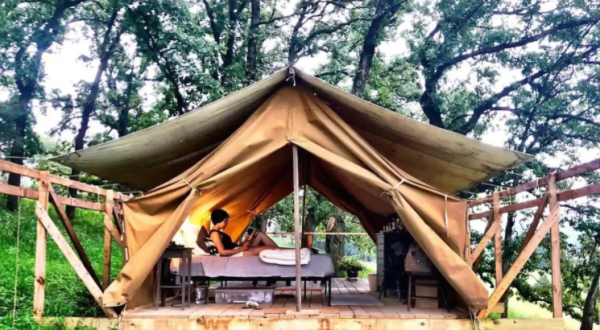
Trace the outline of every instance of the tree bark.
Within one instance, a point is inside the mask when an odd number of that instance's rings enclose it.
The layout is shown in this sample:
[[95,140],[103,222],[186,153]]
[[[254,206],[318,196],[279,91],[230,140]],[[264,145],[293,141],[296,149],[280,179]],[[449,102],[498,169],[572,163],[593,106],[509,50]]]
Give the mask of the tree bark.
[[[26,131],[29,119],[30,111],[29,104],[33,96],[33,89],[29,92],[24,90],[21,93],[18,104],[19,114],[15,121],[16,135],[10,150],[10,155],[17,158],[11,158],[10,161],[19,165],[23,165],[24,161],[23,157],[25,154],[25,150],[24,146],[25,142]],[[18,208],[18,197],[10,195],[7,198],[6,208],[10,211],[16,211]],[[14,173],[9,173],[8,180],[8,185],[20,186],[21,176]]]
[[[317,222],[313,208],[309,208],[307,211],[302,228],[304,233],[305,232],[313,232],[315,231],[317,226]],[[302,235],[302,247],[308,247],[309,236],[307,235]]]
[[268,228],[268,219],[262,214],[258,215],[255,218],[257,226],[262,232],[267,232]]
[[[345,237],[342,235],[328,235],[326,238],[326,252],[331,255],[334,265],[335,272],[334,273],[334,277],[344,277],[343,271],[339,271],[339,266],[342,260],[345,255]],[[345,224],[342,219],[338,219],[331,217],[328,224],[327,229],[328,232],[345,232]],[[333,226],[328,225],[333,221]]]
[[258,80],[257,66],[258,44],[258,35],[259,25],[261,17],[260,12],[260,0],[251,0],[251,19],[248,43],[247,50],[246,73],[246,77],[249,82],[253,82]]
[[128,130],[129,121],[129,113],[131,106],[131,98],[133,91],[133,79],[135,66],[132,61],[131,71],[127,77],[127,83],[125,103],[121,108],[118,114],[118,123],[117,132],[119,137],[127,136],[129,129]]
[[401,7],[400,3],[394,4],[394,0],[378,0],[376,9],[375,16],[372,20],[364,40],[362,49],[351,92],[358,97],[362,97],[369,76],[372,63],[376,48],[380,44],[383,31],[390,20],[397,12]]
[[[19,165],[23,165],[25,150],[25,143],[27,128],[31,111],[30,104],[38,87],[39,74],[42,64],[42,58],[45,53],[53,43],[57,36],[60,30],[59,25],[67,10],[80,4],[84,0],[75,0],[62,2],[56,7],[52,15],[43,25],[41,31],[35,32],[32,38],[33,42],[36,46],[36,51],[32,57],[28,59],[27,53],[30,43],[20,47],[15,56],[15,80],[19,94],[19,98],[18,109],[19,113],[14,122],[16,135],[9,152],[11,157],[10,161]],[[9,210],[13,211],[17,209],[18,205],[18,197],[14,196],[8,196],[6,205]],[[19,186],[21,182],[21,176],[14,173],[9,173],[8,184],[12,185]]]
[[598,264],[584,304],[582,315],[582,321],[581,325],[580,330],[593,330],[594,324],[594,318],[597,312],[597,302],[599,295],[600,268],[600,264]]

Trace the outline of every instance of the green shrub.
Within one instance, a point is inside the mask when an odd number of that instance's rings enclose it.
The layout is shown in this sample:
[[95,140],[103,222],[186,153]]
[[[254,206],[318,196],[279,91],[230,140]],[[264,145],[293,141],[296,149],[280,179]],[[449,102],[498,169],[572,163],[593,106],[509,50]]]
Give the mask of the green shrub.
[[339,266],[339,270],[347,272],[352,271],[360,272],[364,270],[366,268],[365,267],[361,261],[355,256],[351,256],[349,257],[344,257],[340,263]]

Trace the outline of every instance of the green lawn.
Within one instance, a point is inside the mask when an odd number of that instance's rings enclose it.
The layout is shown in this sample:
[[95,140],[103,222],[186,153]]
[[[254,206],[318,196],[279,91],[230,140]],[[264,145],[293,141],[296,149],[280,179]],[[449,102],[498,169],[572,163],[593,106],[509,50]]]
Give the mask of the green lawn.
[[[0,208],[0,249],[3,253],[0,259],[0,329],[11,329],[13,322],[13,308],[17,314],[16,329],[39,329],[38,325],[31,320],[32,308],[35,256],[36,228],[36,221],[33,201],[23,200],[21,204],[22,211],[20,233],[17,232],[18,218],[17,213],[12,213]],[[45,316],[104,316],[103,312],[98,308],[94,300],[52,239],[48,238],[46,275]],[[73,222],[73,226],[99,278],[102,279],[103,250],[103,238],[104,234],[103,215],[97,212],[78,210],[77,217]],[[121,254],[118,246],[113,241],[112,278],[116,276],[121,266]],[[17,243],[17,234],[20,234],[18,272],[18,277],[16,289],[16,309],[14,304],[15,290]],[[51,206],[50,214],[59,228],[61,228],[60,222]],[[63,329],[62,325],[58,324],[49,329]]]

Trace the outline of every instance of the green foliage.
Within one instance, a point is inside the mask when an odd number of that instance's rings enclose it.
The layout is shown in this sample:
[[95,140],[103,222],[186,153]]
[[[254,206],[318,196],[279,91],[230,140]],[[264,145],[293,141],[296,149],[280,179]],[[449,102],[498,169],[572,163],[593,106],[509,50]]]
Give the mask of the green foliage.
[[[13,302],[15,291],[15,277],[17,249],[17,235],[20,239],[18,246],[19,259],[18,263],[17,300],[16,308],[18,329],[38,329],[37,324],[31,320],[32,310],[35,257],[36,231],[35,202],[22,199],[20,203],[21,211],[20,233],[17,229],[19,222],[18,212],[12,213],[0,208],[0,224],[3,229],[0,233],[0,249],[4,252],[0,262],[0,315],[5,316],[0,319],[0,326],[12,325]],[[54,242],[48,238],[46,278],[45,316],[80,316],[103,317],[103,313]],[[77,220],[72,223],[97,275],[102,279],[103,253],[103,236],[104,232],[103,217],[101,213],[77,209]],[[111,272],[114,279],[121,267],[122,258],[118,246],[113,242],[113,254]],[[52,208],[49,213],[56,223],[60,223]],[[58,324],[47,329],[65,329],[62,325]]]
[[357,257],[353,256],[348,256],[350,257],[344,257],[340,263],[338,267],[340,267],[337,269],[347,272],[359,272],[364,271],[365,267],[362,263]]

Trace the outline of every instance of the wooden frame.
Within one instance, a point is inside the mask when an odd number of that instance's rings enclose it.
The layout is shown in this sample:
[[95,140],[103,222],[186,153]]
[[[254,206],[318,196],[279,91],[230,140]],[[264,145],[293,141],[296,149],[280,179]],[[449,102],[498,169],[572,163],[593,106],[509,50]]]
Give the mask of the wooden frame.
[[[125,222],[115,204],[127,199],[127,197],[113,191],[100,188],[12,163],[0,160],[0,170],[18,174],[39,180],[39,190],[7,185],[0,182],[0,193],[37,200],[36,213],[38,220],[37,229],[34,298],[34,317],[42,317],[44,307],[47,235],[53,239],[107,316],[111,318],[118,316],[113,309],[102,306],[102,287],[106,288],[110,282],[111,243],[113,238],[123,250],[124,261],[128,260],[126,241]],[[558,192],[556,182],[589,172],[600,168],[600,159],[564,171],[551,174],[534,182],[526,183],[481,199],[469,202],[468,206],[473,207],[493,201],[492,210],[469,215],[468,220],[490,218],[484,236],[475,249],[466,253],[470,256],[467,261],[476,268],[484,249],[490,240],[494,239],[495,275],[498,285],[490,296],[487,308],[479,311],[478,318],[485,319],[496,308],[501,298],[545,236],[550,232],[552,253],[553,316],[557,319],[562,318],[562,288],[560,270],[560,250],[559,231],[560,211],[559,202],[600,193],[600,184],[593,184],[582,188]],[[105,212],[103,286],[99,281],[75,232],[62,207],[67,205]],[[502,214],[522,210],[537,207],[533,221],[527,233],[517,258],[506,274],[502,274],[501,251],[501,239]],[[96,203],[58,195],[51,185],[56,184],[105,197],[105,203]],[[508,197],[546,185],[549,190],[540,198],[529,201],[500,207],[500,197]],[[294,167],[296,239],[299,243],[299,195],[298,151],[295,145],[293,149]],[[70,246],[47,213],[49,201],[53,204],[75,249]],[[549,216],[540,224],[544,210],[548,204],[550,211]],[[537,329],[542,322],[536,321],[527,325]],[[304,233],[311,235],[325,235],[328,233]],[[297,309],[302,306],[298,302]],[[351,233],[337,233],[346,235]]]
[[[593,184],[582,188],[558,192],[556,182],[595,170],[600,169],[600,159],[595,160],[557,173],[551,173],[543,178],[508,189],[480,199],[469,202],[469,207],[477,206],[493,201],[492,210],[474,214],[468,215],[469,221],[485,218],[489,219],[483,237],[471,254],[468,260],[476,272],[483,251],[490,240],[494,237],[495,276],[497,285],[489,298],[488,307],[478,312],[478,317],[485,318],[493,311],[508,288],[545,236],[550,232],[551,250],[551,267],[553,302],[553,318],[562,318],[562,286],[560,264],[560,229],[559,225],[560,215],[559,201],[564,201],[600,193],[600,184]],[[506,274],[502,274],[501,249],[501,214],[514,212],[534,207],[538,207],[528,230],[517,258]],[[547,185],[547,191],[541,198],[500,207],[500,197],[510,197],[519,193],[539,188]],[[549,204],[550,214],[545,221],[539,224],[545,209]]]
[[[100,318],[68,317],[61,320],[69,327],[82,327],[87,326],[101,330],[108,330],[117,328],[123,323],[123,329],[134,330],[168,330],[172,329],[189,330],[230,329],[247,330],[294,329],[335,330],[333,329],[356,330],[376,329],[381,330],[406,330],[425,329],[448,330],[473,330],[473,322],[468,319],[460,319],[452,320],[415,318],[417,319],[375,318],[352,319],[340,318],[329,318],[327,314],[323,316],[306,316],[302,318],[291,317],[286,319],[237,317],[225,318],[215,318],[204,317],[196,319],[180,318],[166,319],[136,318],[126,318],[121,321]],[[506,330],[512,329],[527,330],[564,330],[564,321],[560,319],[498,319],[496,320],[483,320],[479,328],[483,329]],[[40,324],[47,325],[53,324],[57,318],[40,318]]]
[[[108,317],[117,317],[116,311],[105,307],[101,305],[102,287],[106,288],[110,281],[110,262],[111,248],[110,239],[115,239],[121,248],[126,249],[124,237],[117,229],[112,221],[115,201],[120,202],[128,199],[128,197],[113,191],[75,181],[51,174],[45,171],[39,171],[6,161],[0,159],[0,171],[19,174],[40,181],[38,190],[0,183],[0,193],[30,199],[37,200],[36,213],[38,218],[37,227],[35,273],[33,308],[34,317],[43,317],[44,307],[46,275],[46,260],[47,238],[48,234],[53,239],[92,295]],[[74,229],[63,208],[66,205],[98,211],[105,213],[105,232],[109,233],[109,241],[105,241],[104,252],[105,261],[103,275],[104,285],[102,285],[89,260]],[[59,196],[51,185],[56,184],[69,188],[73,188],[100,196],[105,196],[106,203],[92,202],[70,197]],[[50,201],[52,203],[75,250],[69,245],[47,213]]]

